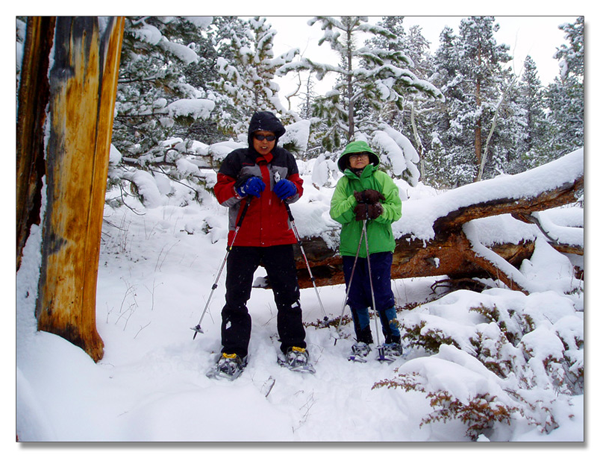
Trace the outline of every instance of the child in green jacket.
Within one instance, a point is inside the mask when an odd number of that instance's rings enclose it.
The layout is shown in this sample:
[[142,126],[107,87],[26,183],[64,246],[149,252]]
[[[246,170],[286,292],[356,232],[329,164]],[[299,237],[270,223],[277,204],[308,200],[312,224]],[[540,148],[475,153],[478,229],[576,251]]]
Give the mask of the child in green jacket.
[[[347,303],[352,313],[357,343],[353,345],[350,360],[363,360],[371,350],[369,344],[373,343],[368,309],[375,299],[374,306],[378,312],[386,342],[382,347],[385,354],[399,356],[402,352],[400,341],[400,333],[397,325],[394,295],[391,288],[391,268],[395,241],[390,224],[400,219],[402,206],[397,187],[389,175],[379,169],[379,158],[365,141],[355,141],[348,144],[338,160],[338,166],[344,175],[338,181],[331,202],[330,216],[342,225],[340,240],[340,253],[343,259],[343,266],[348,297]],[[366,225],[366,239],[360,237]],[[370,264],[367,260],[367,245],[368,249]],[[373,295],[371,291],[371,281],[373,285]]]

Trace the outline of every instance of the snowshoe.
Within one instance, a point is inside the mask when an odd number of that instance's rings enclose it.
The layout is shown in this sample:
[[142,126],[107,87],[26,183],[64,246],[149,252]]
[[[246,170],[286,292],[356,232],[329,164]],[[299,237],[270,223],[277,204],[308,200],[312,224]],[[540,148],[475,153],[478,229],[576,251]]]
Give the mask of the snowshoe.
[[378,354],[376,359],[380,362],[386,362],[391,363],[395,361],[397,357],[399,357],[402,353],[402,346],[398,343],[391,343],[389,344],[387,343],[382,345],[377,348]]
[[313,365],[309,361],[309,353],[305,348],[297,347],[291,347],[286,353],[285,355],[278,355],[278,362],[280,366],[285,367],[294,372],[312,373],[316,372]]
[[247,363],[247,357],[242,358],[236,354],[231,354],[223,353],[212,368],[207,372],[206,376],[209,378],[218,379],[235,380],[241,375]]
[[403,353],[402,345],[399,343],[387,343],[382,346],[383,347],[383,351],[386,356],[394,358],[400,357]]
[[367,361],[367,357],[371,350],[369,344],[362,342],[358,342],[352,346],[350,355],[348,358],[349,361],[364,363],[368,362]]

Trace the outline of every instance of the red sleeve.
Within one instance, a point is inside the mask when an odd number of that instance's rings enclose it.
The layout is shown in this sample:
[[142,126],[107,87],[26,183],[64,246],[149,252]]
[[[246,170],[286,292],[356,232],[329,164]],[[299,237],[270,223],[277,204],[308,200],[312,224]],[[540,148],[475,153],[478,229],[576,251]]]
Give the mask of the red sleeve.
[[298,173],[295,173],[287,177],[288,181],[289,180],[296,186],[298,194],[298,197],[301,197],[303,193],[303,181]]
[[232,198],[236,197],[234,187],[236,180],[232,177],[218,172],[217,177],[217,182],[214,187],[215,195],[217,199],[220,204]]

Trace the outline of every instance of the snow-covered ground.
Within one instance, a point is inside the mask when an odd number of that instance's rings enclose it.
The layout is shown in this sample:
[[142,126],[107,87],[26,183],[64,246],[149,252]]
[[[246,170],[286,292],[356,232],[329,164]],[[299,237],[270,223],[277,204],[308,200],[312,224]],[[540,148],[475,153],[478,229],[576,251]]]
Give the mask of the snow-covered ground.
[[[249,305],[253,323],[249,365],[241,377],[233,382],[210,380],[205,375],[220,348],[220,311],[224,296],[224,273],[202,324],[205,333],[191,339],[226,251],[226,209],[205,193],[202,205],[179,206],[180,188],[169,196],[162,192],[162,205],[147,209],[131,200],[140,215],[123,206],[117,209],[106,206],[97,290],[97,327],[105,345],[105,357],[96,365],[83,351],[55,335],[37,331],[34,317],[36,270],[39,265],[39,228],[33,229],[17,279],[17,431],[20,441],[49,441],[324,442],[409,442],[468,441],[466,426],[456,416],[448,421],[422,422],[435,411],[426,393],[446,393],[464,405],[485,394],[491,405],[523,409],[513,413],[510,423],[497,423],[477,437],[481,441],[582,441],[584,437],[584,398],[552,384],[553,377],[564,376],[565,367],[551,359],[568,355],[573,365],[583,364],[583,350],[575,342],[583,339],[583,282],[574,278],[571,267],[582,260],[559,254],[542,241],[541,233],[524,224],[512,225],[508,216],[472,228],[479,240],[540,236],[534,256],[517,272],[531,285],[540,286],[529,296],[510,290],[498,283],[482,293],[459,291],[440,297],[430,287],[438,278],[403,279],[394,281],[394,291],[400,308],[399,319],[404,332],[415,327],[449,339],[433,354],[405,336],[406,355],[391,364],[348,362],[346,358],[354,339],[350,323],[342,327],[343,339],[334,340],[329,329],[312,326],[323,317],[314,288],[302,290],[301,297],[310,354],[317,371],[315,375],[293,373],[277,365],[276,309],[271,290],[254,289]],[[305,196],[292,207],[300,235],[329,234],[334,245],[336,224],[327,216],[331,186],[312,186],[313,164],[300,164],[306,188]],[[402,224],[419,224],[411,217],[437,213],[439,201],[430,188],[410,188]],[[474,345],[489,346],[489,351],[516,369],[505,377],[497,376],[475,357]],[[344,288],[340,285],[318,288],[328,316],[338,317],[343,306]],[[501,342],[500,326],[473,308],[493,310],[517,336],[515,343]],[[546,214],[557,226],[581,224],[582,209]],[[389,386],[412,378],[424,392]]]

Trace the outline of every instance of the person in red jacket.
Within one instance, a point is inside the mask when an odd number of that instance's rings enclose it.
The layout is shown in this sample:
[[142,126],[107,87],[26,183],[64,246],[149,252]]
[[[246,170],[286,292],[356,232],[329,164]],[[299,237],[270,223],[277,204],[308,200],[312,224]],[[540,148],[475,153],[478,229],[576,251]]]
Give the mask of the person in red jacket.
[[278,140],[285,132],[285,128],[276,116],[269,112],[256,112],[250,122],[248,136],[248,148],[237,149],[228,154],[219,170],[214,191],[220,204],[229,208],[229,225],[228,246],[232,244],[239,219],[246,205],[247,210],[227,259],[227,270],[225,304],[222,310],[221,340],[222,350],[216,369],[223,377],[236,378],[247,364],[248,347],[251,331],[251,318],[246,305],[250,297],[254,273],[260,264],[265,267],[278,311],[277,326],[284,360],[292,366],[299,367],[308,363],[299,289],[295,264],[293,246],[297,241],[289,222],[285,201],[295,203],[303,193],[303,181],[299,175],[296,161],[292,154],[277,144]]

